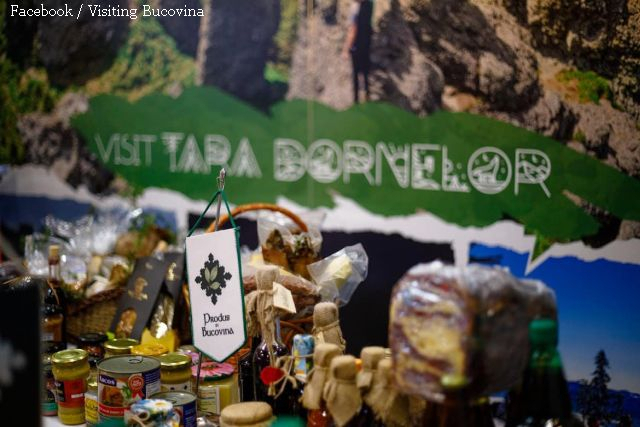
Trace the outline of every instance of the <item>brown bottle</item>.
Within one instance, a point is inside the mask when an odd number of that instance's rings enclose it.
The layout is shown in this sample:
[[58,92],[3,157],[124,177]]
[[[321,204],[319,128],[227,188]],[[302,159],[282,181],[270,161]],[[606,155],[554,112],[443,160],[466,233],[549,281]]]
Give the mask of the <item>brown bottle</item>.
[[45,290],[44,295],[44,305],[54,306],[58,308],[54,311],[59,311],[62,315],[62,332],[61,341],[66,343],[67,341],[66,331],[67,313],[67,301],[63,290],[62,289],[62,281],[60,271],[60,260],[59,245],[49,245],[49,256],[48,260],[49,266],[49,271],[47,283],[48,285]]

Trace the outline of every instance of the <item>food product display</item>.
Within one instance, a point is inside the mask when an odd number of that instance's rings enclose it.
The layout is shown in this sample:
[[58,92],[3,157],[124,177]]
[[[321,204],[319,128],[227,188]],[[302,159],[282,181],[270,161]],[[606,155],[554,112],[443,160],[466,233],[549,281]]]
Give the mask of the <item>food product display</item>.
[[[444,376],[456,375],[465,377],[469,380],[468,393],[472,396],[481,397],[510,387],[518,381],[526,363],[528,345],[527,328],[534,315],[555,311],[554,301],[549,296],[549,291],[532,292],[531,285],[524,285],[503,269],[478,266],[459,268],[436,263],[415,266],[398,282],[393,291],[390,312],[389,341],[395,367],[395,379],[399,387],[408,393],[439,401],[444,398],[441,380]],[[477,342],[485,343],[478,347]]]
[[[376,344],[362,347],[358,358],[351,356],[339,317],[358,285],[367,278],[369,260],[362,244],[348,246],[323,258],[320,251],[323,238],[316,229],[258,218],[259,250],[243,254],[241,268],[244,309],[240,316],[251,342],[233,342],[232,356],[222,362],[212,360],[214,351],[192,346],[195,331],[179,329],[178,323],[189,323],[201,296],[182,284],[180,252],[167,252],[168,244],[156,235],[139,246],[132,237],[141,237],[142,230],[127,230],[114,245],[117,254],[93,251],[85,257],[87,278],[79,288],[70,287],[60,273],[62,254],[69,250],[61,240],[49,245],[47,281],[41,277],[42,415],[58,417],[62,424],[162,427],[307,425],[313,427],[494,427],[493,417],[499,414],[486,396],[510,390],[506,411],[507,427],[549,424],[560,420],[562,425],[574,425],[568,391],[557,349],[557,312],[554,293],[542,282],[516,279],[507,270],[475,265],[456,267],[437,262],[414,266],[394,285],[389,306],[388,348]],[[91,289],[97,290],[103,282],[118,293],[111,301],[112,316],[103,327],[86,326],[66,335],[65,322],[74,319]],[[205,313],[216,327],[228,320],[219,298]],[[59,231],[63,223],[53,221]]]
[[70,425],[83,424],[85,420],[84,394],[87,389],[87,381],[90,371],[87,352],[80,349],[71,349],[67,350],[62,350],[56,353],[51,357],[52,369],[55,380],[56,390],[56,398],[58,406],[58,417],[63,424]]

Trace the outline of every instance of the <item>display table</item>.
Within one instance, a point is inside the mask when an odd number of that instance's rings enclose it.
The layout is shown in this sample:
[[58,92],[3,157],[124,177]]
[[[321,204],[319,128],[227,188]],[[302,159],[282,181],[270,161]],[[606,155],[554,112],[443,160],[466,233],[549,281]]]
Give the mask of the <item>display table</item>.
[[[42,427],[59,427],[66,426],[60,422],[57,416],[48,416],[44,417],[43,415],[42,420],[43,418]],[[84,424],[78,424],[77,427],[86,427],[86,424],[82,423]]]

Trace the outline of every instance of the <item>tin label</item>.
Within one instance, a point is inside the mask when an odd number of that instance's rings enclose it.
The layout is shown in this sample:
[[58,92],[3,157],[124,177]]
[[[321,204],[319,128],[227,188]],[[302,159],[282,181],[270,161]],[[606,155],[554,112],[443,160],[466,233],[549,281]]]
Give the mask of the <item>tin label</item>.
[[173,391],[181,391],[192,392],[192,386],[191,381],[184,381],[186,382],[174,383],[162,383],[161,388],[162,392]]
[[75,379],[71,380],[55,381],[58,406],[65,408],[75,408],[84,406],[84,394],[86,390],[86,379]]
[[201,411],[207,412],[219,415],[220,413],[220,395],[218,386],[210,386],[206,387],[201,387],[199,391],[198,406]]
[[116,374],[101,372],[98,377],[98,409],[101,420],[103,417],[112,418],[120,418],[124,416],[125,409],[136,401],[147,398],[160,391],[160,369],[158,368],[145,372],[119,376]]
[[51,370],[50,366],[43,368],[44,373],[43,378],[43,387],[41,391],[42,411],[44,415],[48,416],[57,414],[56,392],[56,385],[54,377]]
[[175,412],[179,414],[180,420],[180,427],[197,427],[197,419],[196,402],[194,401],[184,405],[178,405],[174,404],[174,408]]
[[93,394],[85,394],[85,418],[87,423],[91,423],[96,424],[98,423],[98,407],[97,396]]

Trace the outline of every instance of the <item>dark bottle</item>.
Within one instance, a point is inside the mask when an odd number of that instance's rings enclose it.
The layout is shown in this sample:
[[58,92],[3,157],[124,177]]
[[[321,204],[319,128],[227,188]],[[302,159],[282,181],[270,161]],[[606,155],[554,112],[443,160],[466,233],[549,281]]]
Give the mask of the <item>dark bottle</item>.
[[238,374],[240,394],[240,399],[242,402],[255,401],[255,389],[253,367],[253,360],[254,354],[260,342],[256,337],[251,337],[251,349],[239,359],[238,366],[239,376]]
[[376,419],[375,415],[373,411],[367,404],[363,402],[360,410],[348,423],[345,427],[385,427],[385,424],[381,421]]
[[556,427],[580,425],[573,415],[568,387],[564,374],[560,355],[557,349],[558,339],[558,329],[556,320],[546,319],[539,319],[531,322],[529,329],[530,351],[529,361],[520,386],[510,392],[508,397],[506,426],[510,427],[521,426],[552,426]]
[[67,301],[64,293],[62,289],[62,281],[60,271],[60,262],[59,245],[50,245],[49,248],[49,258],[48,256],[49,270],[47,285],[44,294],[44,304],[58,307],[62,314],[62,336],[60,341],[67,342],[66,332],[67,312]]
[[444,401],[440,403],[430,403],[428,404],[423,417],[423,426],[428,427],[494,427],[488,398],[470,399],[467,393],[467,387],[468,381],[464,376],[456,375],[444,375],[441,380],[444,391],[445,397]]
[[253,362],[254,390],[256,400],[269,403],[272,407],[274,415],[291,414],[291,408],[288,408],[286,403],[287,399],[286,392],[277,399],[268,395],[268,386],[264,384],[261,378],[261,374],[262,370],[271,365],[270,349],[274,360],[281,356],[289,355],[289,350],[282,342],[280,334],[280,322],[278,316],[275,319],[275,336],[273,342],[269,344],[264,339],[264,332],[262,335],[261,340],[254,352],[253,357]]

